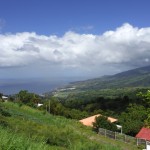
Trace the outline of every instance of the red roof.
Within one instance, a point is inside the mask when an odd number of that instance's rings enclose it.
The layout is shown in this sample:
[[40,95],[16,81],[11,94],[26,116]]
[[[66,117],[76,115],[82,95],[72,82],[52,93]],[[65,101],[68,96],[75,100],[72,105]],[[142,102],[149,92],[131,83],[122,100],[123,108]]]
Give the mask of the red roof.
[[150,141],[150,129],[149,128],[145,128],[143,127],[136,136],[136,138],[139,138],[144,139]]

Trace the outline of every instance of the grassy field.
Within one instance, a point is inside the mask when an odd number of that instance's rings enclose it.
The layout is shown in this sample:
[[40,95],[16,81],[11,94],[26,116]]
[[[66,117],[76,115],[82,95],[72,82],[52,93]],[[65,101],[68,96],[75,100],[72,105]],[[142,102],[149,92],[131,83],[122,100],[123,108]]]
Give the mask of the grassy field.
[[0,150],[42,150],[40,149],[47,150],[137,150],[138,148],[134,146],[117,141],[106,138],[102,136],[98,135],[89,128],[82,125],[76,120],[70,120],[63,117],[55,116],[49,114],[43,111],[42,111],[28,107],[28,106],[11,103],[10,102],[4,103],[0,102],[0,141],[1,139],[0,146]]

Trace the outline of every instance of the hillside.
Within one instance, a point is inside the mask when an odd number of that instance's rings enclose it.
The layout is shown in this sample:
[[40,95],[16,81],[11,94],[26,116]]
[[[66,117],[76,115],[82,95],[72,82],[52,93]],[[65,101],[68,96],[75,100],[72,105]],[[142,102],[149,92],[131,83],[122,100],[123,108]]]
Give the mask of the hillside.
[[146,87],[150,86],[150,66],[145,66],[147,67],[143,67],[127,71],[119,73],[114,75],[101,77],[100,78],[92,79],[84,81],[71,83],[70,86],[72,86],[76,88],[83,89],[98,89],[115,88],[133,87]]
[[[71,83],[62,89],[58,89],[55,93],[54,95],[57,96],[67,95],[71,93],[79,93],[89,91],[98,91],[103,93],[103,91],[107,93],[107,89],[109,92],[110,88],[111,90],[122,89],[124,90],[123,91],[122,93],[125,93],[126,90],[123,89],[129,89],[131,89],[132,90],[136,88],[146,88],[150,87],[150,66],[146,66],[146,67],[137,68],[135,69],[123,72],[114,75],[99,77],[101,78],[90,79],[88,80],[75,82]],[[104,95],[106,95],[105,93]]]
[[27,149],[34,150],[42,150],[40,149],[47,150],[49,149],[54,150],[100,150],[98,149],[107,150],[123,150],[127,149],[136,150],[137,148],[131,145],[105,138],[102,136],[95,134],[97,133],[92,132],[91,128],[88,128],[82,125],[76,120],[70,120],[62,117],[56,116],[51,115],[43,111],[37,110],[24,105],[20,105],[16,103],[5,102],[5,103],[0,102],[0,138],[1,140],[0,145],[0,149],[12,149],[16,149],[23,150]]

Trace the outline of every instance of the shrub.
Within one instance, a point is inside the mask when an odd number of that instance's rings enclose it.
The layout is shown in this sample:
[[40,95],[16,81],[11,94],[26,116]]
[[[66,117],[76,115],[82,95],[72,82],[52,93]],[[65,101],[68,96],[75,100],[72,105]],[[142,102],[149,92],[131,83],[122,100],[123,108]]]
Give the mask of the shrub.
[[10,117],[12,115],[10,113],[5,110],[3,110],[0,106],[0,114],[6,117]]
[[110,122],[107,118],[108,117],[103,116],[99,116],[95,118],[95,122],[93,124],[93,129],[98,132],[99,127],[100,128],[104,128],[108,130],[117,131],[117,129],[116,125]]

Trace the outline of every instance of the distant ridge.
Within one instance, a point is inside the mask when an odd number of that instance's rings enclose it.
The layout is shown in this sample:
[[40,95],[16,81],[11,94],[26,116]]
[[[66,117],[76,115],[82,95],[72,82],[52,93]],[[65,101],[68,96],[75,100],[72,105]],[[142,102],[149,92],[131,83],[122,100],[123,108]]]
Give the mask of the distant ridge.
[[130,70],[119,73],[114,75],[114,76],[118,77],[127,76],[125,77],[129,76],[127,77],[131,76],[135,76],[144,74],[149,73],[150,73],[150,65],[148,66],[142,67]]
[[134,87],[150,87],[150,66],[144,66],[146,67],[142,67],[130,70],[115,74],[116,75],[104,76],[99,78],[91,79],[83,81],[73,82],[75,83],[69,83],[71,84],[67,87],[75,87],[76,89],[85,90],[91,90],[104,89],[117,88]]

